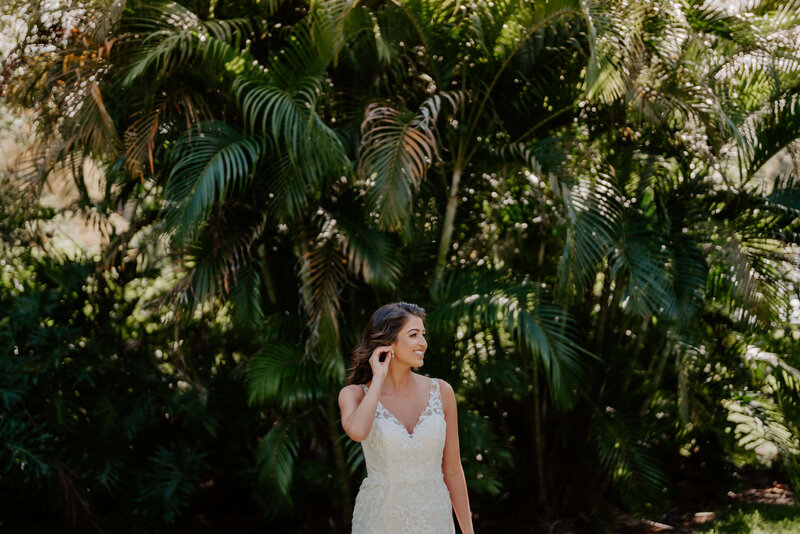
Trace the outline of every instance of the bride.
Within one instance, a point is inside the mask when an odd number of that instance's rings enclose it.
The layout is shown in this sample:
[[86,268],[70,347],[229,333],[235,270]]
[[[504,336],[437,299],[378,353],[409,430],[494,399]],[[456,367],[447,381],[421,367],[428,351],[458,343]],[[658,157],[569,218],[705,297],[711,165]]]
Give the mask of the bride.
[[361,343],[354,351],[352,372],[339,395],[342,425],[348,436],[362,444],[368,475],[362,483],[355,503],[352,534],[399,534],[418,533],[443,534],[454,533],[453,509],[463,533],[473,534],[473,527],[465,479],[460,459],[455,396],[452,387],[442,380],[427,378],[411,371],[422,366],[427,345],[424,325],[425,311],[416,305],[401,302],[386,305],[375,311],[364,332]]

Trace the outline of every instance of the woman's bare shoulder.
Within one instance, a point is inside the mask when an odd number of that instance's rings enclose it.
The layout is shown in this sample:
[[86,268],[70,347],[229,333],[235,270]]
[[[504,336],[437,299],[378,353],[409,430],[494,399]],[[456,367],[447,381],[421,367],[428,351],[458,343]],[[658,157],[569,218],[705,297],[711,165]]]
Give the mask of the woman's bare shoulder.
[[448,382],[443,379],[439,378],[435,378],[434,380],[437,380],[441,391],[450,394],[454,394],[454,391],[452,387]]
[[339,395],[340,400],[344,398],[361,399],[365,394],[361,385],[357,384],[350,384],[345,386],[340,390]]
[[455,395],[454,391],[451,385],[446,381],[442,379],[437,379],[439,384],[440,392],[440,398],[441,398],[446,411],[450,411],[449,410],[451,406],[455,406],[456,402]]

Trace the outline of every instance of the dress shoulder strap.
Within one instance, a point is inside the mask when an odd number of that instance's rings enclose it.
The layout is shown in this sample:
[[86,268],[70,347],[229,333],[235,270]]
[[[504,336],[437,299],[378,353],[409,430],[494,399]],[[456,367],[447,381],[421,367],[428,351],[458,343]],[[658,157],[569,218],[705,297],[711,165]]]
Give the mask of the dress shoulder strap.
[[431,393],[430,405],[433,412],[443,413],[443,408],[442,401],[440,393],[440,387],[439,380],[435,378],[431,378],[432,382]]

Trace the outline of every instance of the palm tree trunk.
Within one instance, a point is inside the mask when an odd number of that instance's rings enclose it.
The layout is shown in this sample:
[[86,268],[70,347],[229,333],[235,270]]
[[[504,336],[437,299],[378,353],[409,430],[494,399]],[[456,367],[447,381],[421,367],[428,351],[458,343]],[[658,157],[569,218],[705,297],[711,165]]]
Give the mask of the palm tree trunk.
[[597,323],[595,335],[595,353],[599,354],[602,352],[607,316],[609,311],[610,305],[609,301],[611,288],[611,278],[610,269],[605,269],[603,284],[599,301],[600,309],[598,313]]
[[460,181],[462,174],[461,168],[457,166],[453,171],[446,208],[445,215],[438,252],[437,261],[434,272],[433,281],[431,288],[431,295],[436,301],[443,274],[447,259],[447,255],[450,250],[454,224],[455,213],[457,206]]
[[[650,406],[654,397],[660,386],[660,382],[668,359],[671,353],[671,346],[668,338],[667,338],[656,368],[655,375],[651,381],[650,392],[641,407],[639,414],[642,418],[646,413]],[[649,376],[650,372],[647,372],[645,376]]]
[[262,272],[261,274],[267,294],[271,304],[277,304],[277,299],[275,289],[270,270],[269,271],[267,254],[265,245],[261,244],[257,249],[258,255],[261,260],[262,268]]
[[679,414],[679,419],[683,429],[689,422],[689,395],[688,372],[685,367],[685,359],[683,355],[679,353],[676,356],[676,368],[678,376],[679,394],[678,402]]
[[532,359],[533,405],[534,431],[534,438],[535,458],[537,474],[537,494],[540,502],[547,510],[548,504],[545,483],[544,454],[544,437],[542,431],[541,418],[542,418],[540,402],[541,394],[539,384],[539,366],[538,359]]

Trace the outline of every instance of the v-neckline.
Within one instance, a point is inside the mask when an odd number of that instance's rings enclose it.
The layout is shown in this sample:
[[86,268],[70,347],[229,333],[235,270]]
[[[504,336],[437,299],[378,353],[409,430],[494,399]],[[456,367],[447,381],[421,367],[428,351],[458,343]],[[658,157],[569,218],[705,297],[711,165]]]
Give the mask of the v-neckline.
[[428,399],[426,404],[422,410],[411,432],[409,432],[407,427],[382,403],[378,399],[378,403],[386,413],[390,415],[392,420],[394,420],[406,433],[409,438],[413,438],[418,427],[427,411],[430,406],[434,391],[434,386],[433,379],[430,379],[430,387]]

